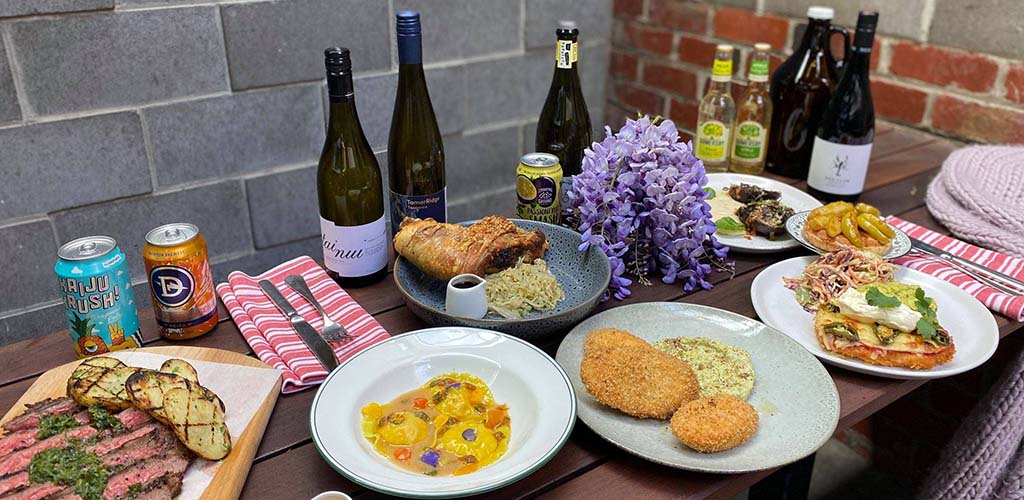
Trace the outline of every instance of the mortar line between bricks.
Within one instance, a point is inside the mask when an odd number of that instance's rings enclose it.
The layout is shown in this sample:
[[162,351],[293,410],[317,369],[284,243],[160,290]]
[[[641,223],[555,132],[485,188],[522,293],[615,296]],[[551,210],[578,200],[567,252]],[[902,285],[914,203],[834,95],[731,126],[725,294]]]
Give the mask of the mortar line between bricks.
[[390,70],[397,72],[399,67],[398,58],[398,51],[393,49],[397,47],[396,17],[396,13],[394,4],[394,0],[388,0],[388,24],[389,48]]
[[0,220],[0,230],[24,224],[43,221],[48,218],[47,213],[34,213]]
[[215,10],[215,14],[217,21],[217,25],[219,28],[220,39],[224,53],[222,59],[225,66],[225,74],[226,84],[228,89],[233,89],[232,83],[231,70],[227,46],[226,35],[226,31],[224,27],[224,21],[221,8],[218,6]]
[[4,45],[5,53],[12,76],[12,82],[15,88],[16,99],[18,102],[21,115],[21,120],[13,124],[16,125],[26,122],[34,115],[34,111],[27,97],[24,85],[22,82],[23,76],[23,72],[19,61],[16,56],[13,40],[8,23],[4,23],[0,28],[0,37]]
[[0,312],[0,320],[6,319],[25,314],[34,312],[58,305],[59,305],[63,302],[58,299],[53,299],[48,301],[40,302],[26,306],[21,307]]
[[238,182],[242,191],[241,196],[243,205],[246,210],[246,216],[244,219],[246,229],[250,237],[249,242],[249,250],[254,253],[256,252],[256,246],[255,237],[252,220],[252,210],[247,193],[247,182],[243,179],[239,179]]
[[526,0],[519,0],[519,12],[520,16],[519,23],[519,28],[520,42],[519,47],[521,52],[525,53],[527,51],[526,42]]
[[143,143],[151,183],[151,192],[157,191],[157,176],[153,148],[147,121],[141,110],[137,110],[136,113],[140,121],[141,133],[142,133]]
[[921,23],[919,35],[919,40],[922,42],[927,42],[929,37],[930,28],[934,17],[935,5],[936,0],[925,0],[924,3],[921,15]]
[[141,104],[137,104],[62,113],[42,115],[33,115],[31,120],[0,126],[0,130],[16,128],[23,126],[92,117],[123,112],[130,112],[147,108],[195,101],[209,98],[227,96],[231,95],[230,91],[187,96],[172,99]]
[[520,118],[521,119],[516,119],[490,123],[472,128],[466,128],[462,130],[462,135],[466,136],[499,130],[516,126],[521,126],[529,124],[532,120]]

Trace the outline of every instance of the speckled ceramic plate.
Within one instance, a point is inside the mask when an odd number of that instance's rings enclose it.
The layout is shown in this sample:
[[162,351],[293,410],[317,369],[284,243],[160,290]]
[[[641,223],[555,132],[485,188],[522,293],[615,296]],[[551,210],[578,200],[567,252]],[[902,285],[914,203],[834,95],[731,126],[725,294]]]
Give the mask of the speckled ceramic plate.
[[[708,179],[707,187],[714,189],[717,196],[728,196],[727,189],[734,184],[744,183],[758,186],[768,190],[777,191],[782,194],[780,202],[798,212],[809,210],[819,207],[822,203],[807,193],[790,185],[765,177],[750,175],[730,173],[712,173],[707,175]],[[773,253],[799,247],[800,243],[784,233],[776,236],[774,241],[762,236],[731,235],[715,234],[719,241],[737,251],[745,253]]]
[[[831,436],[838,422],[840,404],[835,385],[824,367],[798,343],[784,334],[762,323],[734,313],[710,307],[681,303],[641,303],[611,309],[589,318],[573,329],[559,347],[556,358],[571,379],[579,402],[578,417],[602,437],[629,452],[656,463],[687,470],[717,473],[740,473],[774,468],[796,461],[816,451]],[[669,431],[668,421],[634,418],[597,402],[587,391],[580,378],[580,366],[583,356],[583,341],[588,333],[598,328],[616,328],[626,330],[651,343],[663,339],[684,336],[711,338],[743,349],[751,354],[756,379],[753,391],[748,400],[759,413],[759,429],[749,441],[734,449],[712,454],[697,453],[684,445]]]
[[[543,257],[564,290],[565,298],[554,308],[548,311],[532,313],[518,320],[508,320],[492,313],[480,320],[456,317],[445,312],[445,300],[446,282],[428,276],[405,259],[398,257],[394,267],[394,280],[408,307],[418,316],[429,324],[437,326],[466,326],[496,330],[530,340],[541,338],[551,333],[567,329],[584,319],[597,305],[609,282],[611,273],[608,257],[595,248],[582,253],[578,249],[581,242],[580,234],[563,227],[529,220],[511,219],[518,227],[528,230],[540,229],[545,235],[550,246]],[[469,225],[476,221],[468,221],[461,224]]]
[[[787,220],[786,227],[787,231],[791,237],[805,247],[819,254],[824,254],[828,252],[815,246],[803,236],[803,230],[807,220],[810,210],[798,213]],[[888,252],[883,257],[891,260],[908,254],[911,250],[911,241],[908,235],[897,227],[890,225],[896,235]]]
[[894,277],[896,281],[920,286],[936,301],[938,321],[948,330],[957,349],[951,361],[928,370],[914,370],[905,368],[874,365],[859,360],[844,358],[822,348],[814,332],[814,314],[806,311],[798,304],[792,291],[784,287],[783,277],[799,277],[803,271],[816,257],[806,256],[788,259],[770,266],[758,273],[751,286],[751,299],[758,316],[766,323],[777,328],[797,341],[824,362],[858,372],[890,378],[905,379],[936,379],[961,373],[981,365],[993,355],[999,343],[998,327],[992,314],[983,304],[952,284],[918,271],[901,266],[895,266]]
[[[529,475],[553,458],[569,438],[576,419],[576,399],[566,374],[550,356],[528,342],[496,332],[460,327],[441,327],[421,330],[389,338],[362,351],[335,369],[318,389],[310,408],[310,428],[313,442],[322,457],[331,467],[360,485],[386,494],[414,498],[450,498],[484,493],[512,483]],[[401,469],[377,453],[361,433],[361,408],[371,402],[386,402],[436,376],[450,372],[467,372],[479,377],[491,388],[495,401],[508,405],[512,431],[507,452],[494,463],[470,474],[461,476],[431,477]]]

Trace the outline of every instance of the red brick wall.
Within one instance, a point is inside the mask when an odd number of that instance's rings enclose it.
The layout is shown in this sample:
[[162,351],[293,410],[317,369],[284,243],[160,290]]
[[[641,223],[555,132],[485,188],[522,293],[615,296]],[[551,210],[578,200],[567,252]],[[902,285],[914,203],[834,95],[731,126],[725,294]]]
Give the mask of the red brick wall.
[[[671,118],[679,128],[690,133],[695,126],[697,107],[710,73],[715,44],[725,42],[740,48],[734,71],[734,95],[741,95],[752,45],[762,41],[773,45],[772,72],[792,51],[797,29],[807,19],[701,2],[677,0],[614,0],[613,52],[611,56],[609,104],[606,108],[606,122],[615,125],[638,111]],[[1024,60],[929,44],[925,34],[913,40],[889,34],[907,29],[884,29],[886,21],[899,22],[883,13],[872,59],[872,88],[876,114],[881,118],[965,141],[992,143],[1024,143]]]

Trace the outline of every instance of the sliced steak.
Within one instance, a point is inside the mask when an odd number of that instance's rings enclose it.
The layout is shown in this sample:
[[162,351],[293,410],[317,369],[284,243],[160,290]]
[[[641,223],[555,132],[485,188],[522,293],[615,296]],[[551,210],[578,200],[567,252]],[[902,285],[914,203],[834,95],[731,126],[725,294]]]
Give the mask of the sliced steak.
[[30,480],[28,472],[22,472],[0,480],[0,497],[8,492],[30,485]]
[[38,430],[34,428],[26,429],[12,433],[0,439],[0,458],[13,452],[27,447],[35,443]]
[[120,448],[133,441],[144,437],[152,433],[159,428],[163,428],[162,424],[154,422],[130,431],[126,433],[112,436],[102,440],[89,448],[89,450],[101,456],[106,455]]
[[104,491],[104,499],[109,500],[115,500],[127,497],[132,485],[142,485],[144,490],[146,486],[162,481],[166,478],[176,478],[179,483],[190,462],[190,457],[179,448],[168,454],[142,462],[126,469],[110,478]]
[[21,430],[38,427],[40,420],[43,416],[71,413],[79,409],[79,406],[70,398],[65,397],[61,398],[49,399],[28,405],[23,413],[2,426],[3,430],[9,433]]
[[34,485],[11,494],[0,497],[3,500],[40,500],[65,490],[66,487],[50,483]]
[[132,429],[153,420],[147,413],[136,408],[128,408],[115,415],[127,429]]
[[66,446],[69,438],[85,439],[97,435],[97,430],[90,426],[86,425],[68,430],[64,433],[53,436],[40,441],[28,447],[10,454],[0,459],[0,477],[11,475],[26,470],[32,459],[39,452],[53,448],[61,448]]
[[125,443],[115,450],[111,450],[103,459],[104,464],[116,469],[142,462],[147,459],[172,453],[177,450],[177,439],[173,432],[157,422],[150,426],[146,426],[138,430],[150,430],[145,435]]
[[178,496],[181,492],[182,476],[167,476],[153,484],[150,485],[147,490],[135,498],[135,500],[171,500]]

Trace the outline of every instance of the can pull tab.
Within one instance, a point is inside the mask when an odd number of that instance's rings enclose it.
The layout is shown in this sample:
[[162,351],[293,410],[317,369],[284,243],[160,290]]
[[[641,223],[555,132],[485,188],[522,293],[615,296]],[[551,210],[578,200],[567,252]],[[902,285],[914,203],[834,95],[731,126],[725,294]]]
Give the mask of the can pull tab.
[[95,242],[89,241],[79,246],[79,254],[85,256],[91,255],[96,252],[97,246]]
[[165,237],[170,241],[175,241],[182,237],[182,232],[180,228],[176,227],[169,229],[165,231]]

